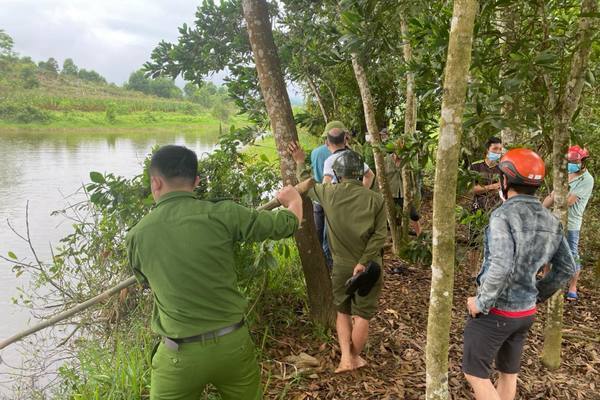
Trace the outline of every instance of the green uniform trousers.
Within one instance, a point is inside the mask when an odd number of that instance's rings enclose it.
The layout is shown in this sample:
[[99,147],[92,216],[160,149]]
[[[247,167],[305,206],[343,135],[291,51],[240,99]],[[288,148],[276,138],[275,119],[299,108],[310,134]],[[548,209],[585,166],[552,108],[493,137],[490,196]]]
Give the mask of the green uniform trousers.
[[[383,285],[383,271],[378,281],[366,297],[361,296],[356,293],[353,299],[345,293],[346,289],[345,282],[353,276],[353,272],[356,264],[342,261],[334,257],[332,273],[332,284],[334,303],[338,312],[349,315],[357,316],[368,320],[374,317],[377,311],[378,302]],[[374,260],[382,266],[381,259]]]
[[202,342],[180,344],[177,351],[167,348],[162,341],[152,359],[151,385],[150,400],[199,400],[202,393],[207,384],[215,385],[223,400],[262,400],[262,391],[259,366],[255,356],[255,348],[248,331],[247,327],[243,327],[231,333],[218,338]]

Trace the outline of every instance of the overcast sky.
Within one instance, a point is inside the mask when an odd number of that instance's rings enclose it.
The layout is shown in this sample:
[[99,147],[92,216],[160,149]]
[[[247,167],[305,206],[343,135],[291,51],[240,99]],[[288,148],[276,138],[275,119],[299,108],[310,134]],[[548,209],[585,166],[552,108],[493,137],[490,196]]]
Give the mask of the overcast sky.
[[[121,84],[127,80],[131,72],[141,67],[150,57],[151,52],[160,40],[177,41],[178,29],[184,22],[193,23],[198,0],[0,0],[0,29],[4,29],[15,40],[15,51],[24,56],[30,56],[36,61],[45,60],[51,57],[56,58],[61,66],[65,58],[72,58],[80,68],[94,69],[110,81]],[[219,82],[220,78],[215,76],[214,81]]]

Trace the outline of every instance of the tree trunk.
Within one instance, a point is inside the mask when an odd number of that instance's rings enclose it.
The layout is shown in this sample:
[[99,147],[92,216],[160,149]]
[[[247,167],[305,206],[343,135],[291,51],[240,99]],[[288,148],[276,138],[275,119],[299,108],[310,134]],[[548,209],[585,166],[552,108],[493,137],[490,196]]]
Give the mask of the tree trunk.
[[[415,200],[416,184],[415,173],[405,161],[402,166],[402,177],[404,204],[403,206],[402,239],[405,243],[408,239],[409,223],[408,223],[411,207],[418,208]],[[411,138],[415,135],[417,122],[417,101],[415,91],[415,78],[413,72],[406,72],[406,95],[404,137]],[[403,56],[406,64],[412,62],[412,48],[408,40],[408,26],[405,14],[401,15],[401,27],[402,39],[404,43],[403,50]]]
[[352,63],[356,79],[360,90],[363,106],[367,129],[372,139],[372,146],[376,169],[376,176],[379,187],[384,199],[388,222],[391,231],[393,246],[393,251],[395,255],[399,255],[401,241],[400,230],[397,222],[395,204],[390,189],[385,172],[385,166],[384,157],[381,151],[381,139],[378,127],[375,118],[375,110],[365,70],[358,58],[358,54],[352,54]]
[[448,384],[448,360],[449,336],[452,308],[455,255],[455,211],[459,154],[462,129],[462,123],[467,85],[467,81],[470,65],[474,23],[478,8],[478,0],[455,0],[450,31],[448,52],[444,80],[439,139],[436,160],[436,167],[433,206],[432,271],[430,299],[428,317],[426,353],[426,400],[449,399]]
[[[270,20],[265,0],[243,0],[242,5],[250,41],[253,52],[261,90],[269,116],[280,160],[280,167],[284,185],[292,185],[296,183],[296,164],[286,150],[290,142],[298,140],[296,128],[288,95],[272,33]],[[332,287],[322,251],[317,237],[313,219],[312,203],[304,197],[304,217],[301,228],[295,235],[305,277],[311,317],[314,321],[327,326],[333,326],[335,311],[333,304]]]
[[[584,75],[588,64],[591,48],[592,38],[596,28],[594,17],[589,16],[598,12],[598,0],[583,0],[581,10],[584,16],[580,18],[578,30],[578,44],[572,59],[568,80],[556,109],[554,119],[553,167],[554,191],[554,213],[562,222],[565,229],[567,229],[568,191],[568,177],[566,169],[566,155],[569,144],[569,127],[574,114],[579,104],[584,82]],[[559,290],[549,301],[544,343],[542,354],[542,362],[549,370],[557,369],[561,362],[561,352],[563,313],[563,303],[562,294]]]
[[316,85],[311,77],[307,75],[307,81],[310,88],[314,95],[323,117],[325,124],[329,123],[328,122],[328,118],[327,114],[322,98],[318,89]]
[[[508,62],[510,59],[510,47],[514,40],[515,31],[516,25],[515,20],[520,14],[514,10],[519,4],[515,4],[506,7],[498,12],[497,16],[499,32],[501,33],[500,40],[502,58]],[[511,146],[519,142],[518,132],[510,127],[506,127],[501,130],[501,138],[504,146]],[[504,100],[501,109],[501,113],[504,119],[511,119],[514,114],[515,106],[514,98],[517,94],[513,93],[512,100]],[[500,79],[504,79],[508,65],[502,65],[500,69]]]

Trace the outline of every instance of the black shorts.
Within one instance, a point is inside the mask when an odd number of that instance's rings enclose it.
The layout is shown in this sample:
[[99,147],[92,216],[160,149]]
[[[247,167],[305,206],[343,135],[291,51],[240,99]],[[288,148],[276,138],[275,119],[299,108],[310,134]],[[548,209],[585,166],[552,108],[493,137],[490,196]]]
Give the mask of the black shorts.
[[464,330],[463,362],[462,369],[465,374],[485,379],[490,378],[492,363],[495,359],[496,367],[501,373],[515,374],[520,371],[521,358],[524,342],[533,323],[535,315],[518,318],[510,318],[494,314],[479,314],[476,319],[469,317]]

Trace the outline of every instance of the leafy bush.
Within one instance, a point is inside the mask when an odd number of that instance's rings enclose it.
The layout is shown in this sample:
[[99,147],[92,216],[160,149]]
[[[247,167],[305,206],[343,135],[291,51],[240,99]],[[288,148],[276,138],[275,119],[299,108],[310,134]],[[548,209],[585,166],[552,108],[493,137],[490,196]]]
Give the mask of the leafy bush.
[[34,106],[30,105],[17,105],[9,103],[7,104],[0,104],[0,119],[7,121],[21,123],[50,123],[51,117],[49,113]]

